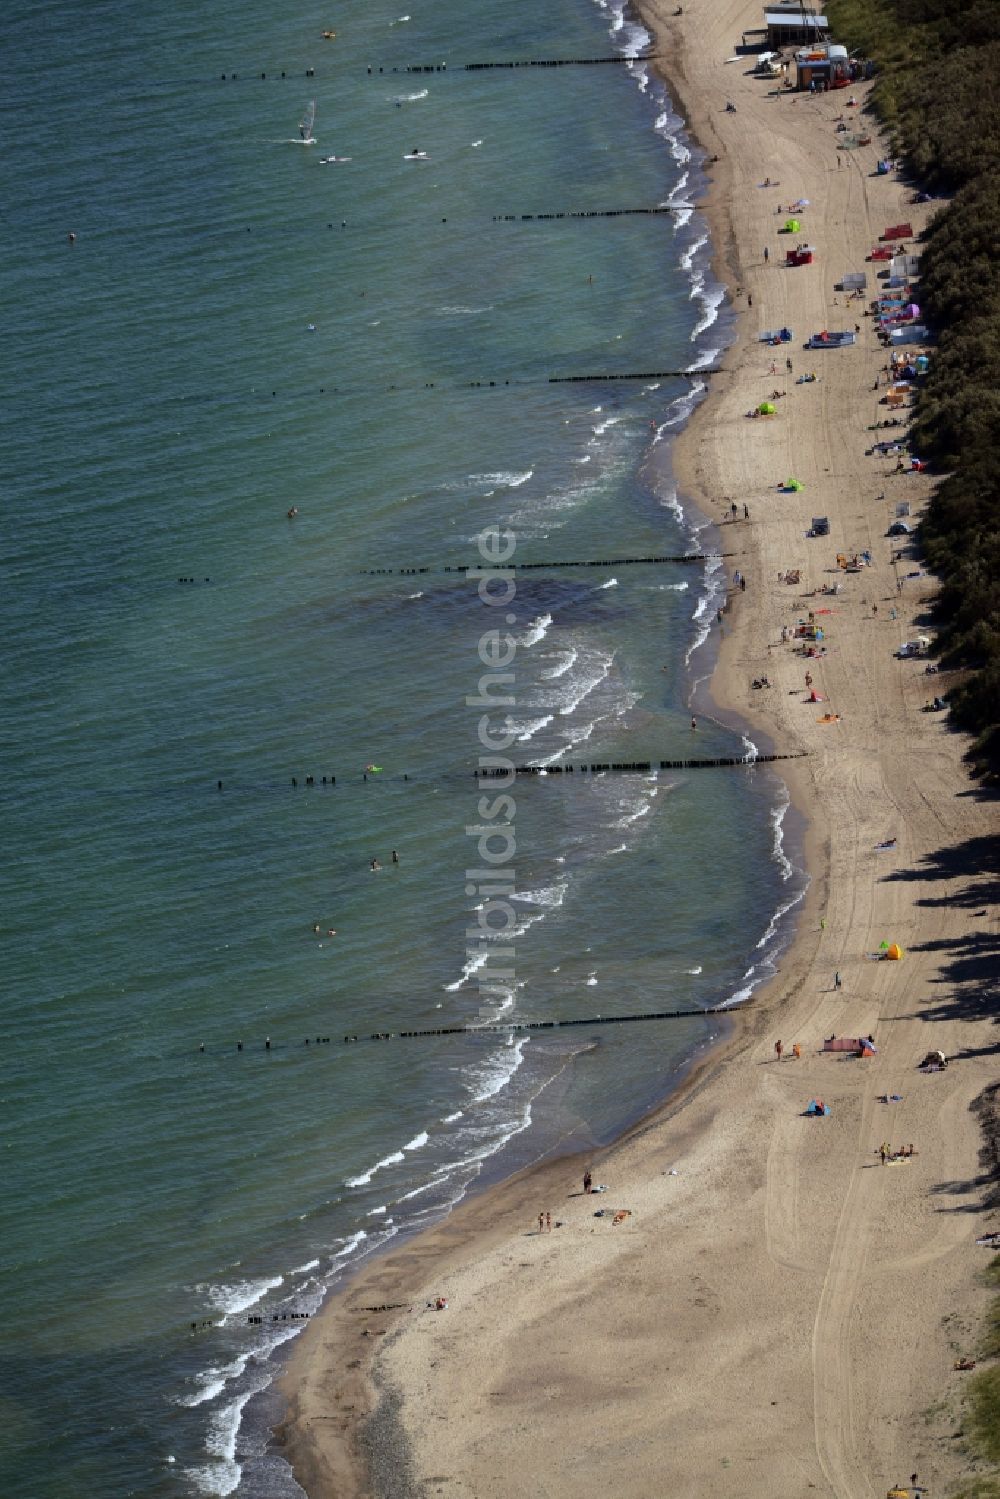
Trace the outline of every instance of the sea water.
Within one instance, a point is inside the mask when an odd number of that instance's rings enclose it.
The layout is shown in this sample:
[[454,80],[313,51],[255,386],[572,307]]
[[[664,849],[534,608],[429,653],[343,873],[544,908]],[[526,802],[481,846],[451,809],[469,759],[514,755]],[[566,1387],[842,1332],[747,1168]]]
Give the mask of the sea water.
[[[692,702],[730,562],[621,566],[622,558],[719,552],[721,538],[675,494],[668,448],[727,342],[725,315],[696,201],[703,186],[696,153],[639,54],[649,39],[619,8],[590,1],[370,0],[318,19],[314,6],[224,0],[76,7],[68,25],[35,0],[16,0],[6,15],[8,143],[3,154],[4,662],[5,1189],[0,1204],[0,1279],[5,1333],[0,1388],[0,1490],[37,1499],[293,1493],[280,1459],[266,1452],[267,1398],[283,1345],[349,1265],[454,1203],[473,1184],[562,1144],[603,1142],[657,1099],[719,1028],[720,1017],[523,1032],[505,1026],[736,1004],[774,967],[784,913],[802,888],[782,846],[783,788],[765,769],[519,777],[505,811],[503,979],[484,988],[498,955],[470,939],[491,896],[483,875],[479,724],[484,635],[500,626],[512,653],[507,757],[536,767],[746,755],[753,746]],[[510,535],[515,560],[604,564],[521,571],[502,622],[471,578],[488,527]],[[628,64],[463,71],[463,63],[615,56]],[[370,1033],[475,1025],[478,1033],[372,1043]],[[540,219],[536,215],[672,205],[671,214]],[[302,145],[297,125],[314,99],[316,145]]]

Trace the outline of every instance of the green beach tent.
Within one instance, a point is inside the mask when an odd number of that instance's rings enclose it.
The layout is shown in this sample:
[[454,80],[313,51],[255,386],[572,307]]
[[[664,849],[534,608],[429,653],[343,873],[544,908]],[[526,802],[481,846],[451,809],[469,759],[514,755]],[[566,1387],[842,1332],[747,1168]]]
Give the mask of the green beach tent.
[[758,407],[760,414],[765,415],[775,414],[775,405],[771,402],[765,401],[760,403],[759,408]]
[[799,233],[801,226],[800,221],[794,218],[789,218],[786,222],[784,228],[784,232],[789,233]]
[[798,492],[804,490],[804,485],[795,478],[790,478],[786,480],[785,489],[789,491],[793,491]]

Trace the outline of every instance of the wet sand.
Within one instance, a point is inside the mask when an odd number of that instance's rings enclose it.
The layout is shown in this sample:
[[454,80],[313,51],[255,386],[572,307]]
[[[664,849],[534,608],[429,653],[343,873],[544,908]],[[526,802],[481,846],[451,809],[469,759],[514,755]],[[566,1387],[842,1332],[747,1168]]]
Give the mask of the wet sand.
[[[976,1279],[986,1260],[974,1237],[997,1224],[977,1210],[979,1125],[968,1105],[995,1076],[994,1038],[976,953],[997,922],[979,866],[982,839],[997,830],[995,806],[970,787],[962,765],[963,740],[923,704],[948,683],[892,653],[921,631],[934,586],[906,545],[897,553],[884,534],[899,501],[919,516],[931,482],[869,455],[869,424],[887,414],[872,386],[886,359],[858,302],[848,306],[833,285],[864,262],[887,223],[926,221],[896,176],[874,176],[880,143],[838,153],[835,126],[850,93],[783,97],[731,58],[742,29],[759,24],[760,9],[735,0],[684,8],[642,0],[675,97],[714,164],[707,217],[740,320],[738,340],[672,455],[682,494],[719,522],[748,588],[733,590],[712,690],[716,703],[757,725],[782,751],[807,751],[783,773],[806,821],[810,889],[781,972],[738,1018],[734,1037],[661,1109],[606,1152],[537,1166],[466,1203],[441,1224],[366,1267],[297,1342],[284,1383],[290,1417],[280,1436],[310,1499],[358,1495],[603,1496],[610,1487],[642,1495],[877,1495],[915,1470],[934,1492],[971,1470],[953,1435],[963,1378],[951,1365],[971,1349],[988,1294]],[[778,207],[804,197],[803,234],[819,250],[815,264],[786,270]],[[826,656],[806,662],[780,636],[812,611],[827,629]],[[868,1060],[821,1052],[824,1036],[874,1034],[879,1053]],[[808,332],[862,325],[855,348],[804,353]],[[760,329],[787,324],[796,336],[779,350],[757,343]],[[931,1046],[954,1058],[947,1071],[924,1075],[916,1066]],[[881,1167],[876,1147],[914,1143],[914,1158]],[[845,575],[835,556],[870,549],[873,566]],[[871,961],[883,940],[903,945],[903,962]],[[744,413],[778,391],[775,417],[749,420]],[[609,1190],[595,1199],[580,1189],[585,1165]],[[829,516],[830,537],[807,537],[812,515]],[[813,1096],[830,1106],[829,1118],[802,1117]],[[559,1227],[539,1234],[537,1214],[548,1210]],[[788,494],[777,486],[792,474],[806,487]],[[825,701],[807,701],[805,670]],[[598,1207],[628,1211],[618,1225]]]

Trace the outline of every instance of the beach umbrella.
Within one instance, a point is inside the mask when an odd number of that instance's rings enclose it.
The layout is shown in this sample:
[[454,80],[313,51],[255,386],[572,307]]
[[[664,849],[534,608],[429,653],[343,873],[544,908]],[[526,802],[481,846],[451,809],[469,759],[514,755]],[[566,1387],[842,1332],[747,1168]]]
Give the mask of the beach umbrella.
[[765,401],[760,403],[759,408],[758,407],[760,414],[765,415],[775,414],[775,405],[771,402]]

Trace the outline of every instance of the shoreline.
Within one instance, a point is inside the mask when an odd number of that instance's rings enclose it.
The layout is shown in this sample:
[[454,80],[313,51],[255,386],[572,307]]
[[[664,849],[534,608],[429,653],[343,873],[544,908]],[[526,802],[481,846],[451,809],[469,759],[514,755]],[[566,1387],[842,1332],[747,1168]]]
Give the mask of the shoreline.
[[[801,822],[799,871],[804,883],[788,944],[779,953],[779,970],[759,982],[748,999],[719,1013],[729,1032],[688,1059],[679,1081],[603,1146],[587,1149],[552,1145],[536,1160],[494,1180],[472,1182],[463,1200],[436,1223],[404,1232],[402,1240],[378,1249],[351,1268],[292,1347],[277,1385],[287,1409],[274,1431],[273,1447],[285,1457],[309,1499],[344,1499],[391,1492],[376,1481],[385,1464],[377,1454],[384,1443],[394,1450],[396,1464],[409,1462],[402,1445],[399,1395],[382,1386],[373,1367],[377,1351],[365,1340],[372,1336],[392,1338],[404,1316],[378,1315],[379,1326],[356,1327],[364,1302],[385,1306],[384,1295],[403,1295],[431,1264],[443,1276],[442,1259],[460,1261],[470,1240],[509,1233],[520,1220],[523,1192],[562,1181],[568,1168],[578,1174],[678,1114],[693,1095],[709,1087],[731,1054],[743,1048],[750,1007],[762,1005],[781,978],[780,962],[798,942],[816,876],[806,853],[810,820],[791,789],[786,766],[777,775],[789,792],[789,807]],[[706,147],[692,128],[687,108],[671,73],[649,62],[684,121],[684,133],[706,156],[699,166],[708,186],[708,201],[697,210],[709,227],[712,274],[727,289],[723,305],[732,320],[731,350],[739,339],[739,312],[733,300],[734,277],[720,250],[717,224],[726,220],[717,208]],[[700,676],[688,665],[691,690],[707,700],[704,716],[715,716],[736,733],[751,730],[770,747],[770,726],[714,698],[723,649],[713,629],[701,646],[714,657],[708,672]],[[684,439],[690,437],[713,395],[709,386],[669,444],[669,457],[680,505],[695,513],[725,541],[725,528],[698,497],[681,461]],[[339,1422],[336,1437],[326,1430],[318,1442],[311,1428],[322,1418],[315,1407],[331,1397],[350,1418]],[[319,1336],[343,1366],[334,1388],[327,1380],[326,1358],[311,1347]],[[651,38],[650,53],[657,45],[654,20],[637,0],[629,1]],[[643,465],[655,471],[657,451],[654,447]],[[393,1499],[404,1499],[412,1490],[393,1486]],[[486,1230],[482,1216],[495,1222],[494,1230]],[[771,919],[789,920],[788,912]]]
[[[294,1346],[281,1386],[290,1408],[276,1440],[310,1499],[389,1492],[379,1474],[393,1473],[393,1496],[419,1492],[431,1473],[448,1482],[438,1491],[470,1495],[597,1492],[602,1462],[613,1459],[639,1492],[701,1492],[716,1479],[717,1451],[743,1490],[761,1495],[812,1486],[839,1495],[868,1494],[929,1463],[938,1481],[961,1471],[943,1433],[922,1434],[916,1417],[946,1381],[947,1332],[929,1306],[965,1315],[976,1302],[969,1218],[944,1227],[931,1191],[936,1180],[975,1175],[976,1125],[964,1107],[988,1076],[980,1062],[918,1088],[909,1072],[920,1042],[952,1049],[943,1026],[926,1033],[912,1011],[938,979],[933,948],[890,975],[855,956],[876,944],[878,917],[914,942],[910,890],[882,891],[869,851],[885,836],[871,803],[887,794],[922,901],[935,877],[918,867],[942,838],[953,841],[975,824],[955,736],[913,716],[920,682],[894,694],[899,664],[864,660],[878,700],[892,695],[897,720],[866,731],[861,710],[865,694],[833,658],[822,665],[844,706],[836,751],[792,690],[754,702],[744,680],[775,665],[774,626],[789,596],[773,596],[774,559],[802,554],[799,508],[760,495],[761,423],[739,426],[748,393],[764,384],[745,288],[758,300],[778,269],[757,263],[733,198],[750,188],[749,167],[770,145],[758,96],[740,74],[724,84],[739,97],[741,143],[717,125],[709,98],[722,84],[720,45],[757,11],[744,3],[696,37],[694,17],[676,21],[657,0],[635,6],[655,44],[681,46],[669,66],[657,62],[686,131],[719,158],[703,212],[713,243],[713,265],[738,317],[725,375],[716,376],[670,449],[678,491],[715,523],[723,493],[751,494],[752,523],[741,532],[739,565],[750,581],[745,600],[737,594],[707,689],[719,708],[774,741],[777,729],[811,756],[781,771],[804,834],[804,863],[810,877],[779,972],[731,1015],[733,1034],[712,1049],[675,1091],[605,1149],[542,1160],[484,1191],[476,1191],[439,1223],[361,1265]],[[786,1097],[789,1068],[770,1069],[772,1023],[810,1043],[827,1031],[827,1015],[851,1034],[890,1025],[880,1061],[867,1075],[843,1079],[822,1059],[800,1065],[803,1087],[836,1099],[834,1120],[805,1126]],[[875,1092],[905,1080],[904,1097],[924,1093],[947,1137],[933,1149],[921,1138],[922,1169],[916,1203],[857,1162],[880,1123]],[[814,447],[832,459],[842,423],[859,449],[863,388],[850,365],[832,366],[826,431],[814,417]],[[613,1206],[626,1205],[634,1216],[616,1234],[595,1225],[575,1186],[585,1165],[613,1180]],[[803,320],[824,302],[807,294],[790,314],[792,296],[855,268],[856,243],[824,255],[767,326]],[[838,523],[855,523],[858,473],[824,481],[815,462],[808,489]],[[933,760],[917,797],[891,796],[893,772],[909,758]],[[962,916],[944,907],[922,913],[918,940],[950,941]],[[552,1239],[530,1228],[538,1202],[563,1203],[566,1231]],[[827,136],[807,103],[802,159],[816,168]],[[920,1306],[922,1346],[909,1356],[893,1393],[881,1372],[912,1339]],[[832,1012],[818,974],[845,967],[850,994]],[[902,1226],[908,1254],[888,1252],[871,1222]],[[849,652],[858,663],[868,648],[855,599]],[[854,1319],[858,1298],[879,1308],[878,1327]],[[651,1263],[654,1243],[669,1235],[669,1266]],[[600,1413],[613,1400],[620,1430],[601,1430]],[[810,232],[833,239],[832,204]],[[903,202],[894,178],[880,185],[887,202]],[[920,1113],[902,1107],[906,1128],[919,1135]],[[450,1308],[440,1315],[426,1301],[447,1293]],[[930,900],[951,896],[946,875]],[[504,1465],[518,1443],[517,1475]]]

